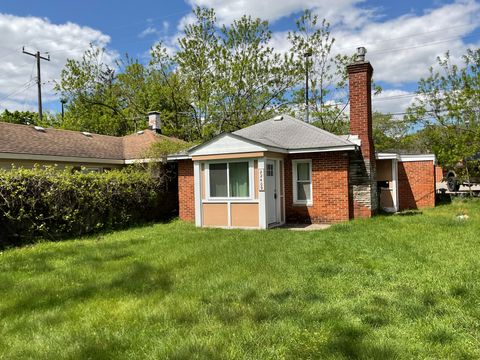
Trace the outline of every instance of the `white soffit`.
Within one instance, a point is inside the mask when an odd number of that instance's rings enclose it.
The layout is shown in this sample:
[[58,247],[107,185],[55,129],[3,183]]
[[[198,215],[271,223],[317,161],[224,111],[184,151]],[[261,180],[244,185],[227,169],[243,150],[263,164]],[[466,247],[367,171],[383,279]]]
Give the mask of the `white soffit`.
[[376,155],[376,159],[378,160],[382,160],[395,159],[401,162],[405,162],[426,161],[430,161],[435,162],[436,158],[434,154],[425,154],[407,155],[403,155],[392,153],[377,153]]
[[399,160],[402,162],[406,162],[425,161],[430,161],[435,162],[436,159],[434,154],[423,154],[421,155],[401,155],[399,156]]
[[397,159],[397,160],[399,159],[399,155],[394,153],[377,153],[376,155],[376,159],[379,160]]

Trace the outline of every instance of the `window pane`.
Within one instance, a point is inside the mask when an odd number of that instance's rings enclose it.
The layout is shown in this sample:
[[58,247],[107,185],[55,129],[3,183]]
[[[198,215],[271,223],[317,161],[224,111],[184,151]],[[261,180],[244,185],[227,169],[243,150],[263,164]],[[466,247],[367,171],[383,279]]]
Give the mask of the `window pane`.
[[267,176],[273,176],[274,174],[273,164],[267,164]]
[[230,192],[230,197],[249,197],[249,166],[248,162],[236,162],[229,164],[229,170]]
[[310,179],[310,164],[308,163],[297,163],[297,180],[304,180],[309,181]]
[[220,163],[218,164],[210,164],[209,167],[210,192],[211,197],[228,197],[227,188],[227,163]]
[[306,201],[311,199],[310,188],[310,183],[308,182],[303,182],[301,183],[297,183],[297,200],[302,201]]

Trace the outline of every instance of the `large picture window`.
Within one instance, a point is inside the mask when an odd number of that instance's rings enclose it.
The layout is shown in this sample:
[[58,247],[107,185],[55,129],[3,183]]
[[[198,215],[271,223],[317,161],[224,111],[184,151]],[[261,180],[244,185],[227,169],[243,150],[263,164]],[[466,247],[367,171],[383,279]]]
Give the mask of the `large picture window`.
[[299,204],[312,205],[312,164],[311,160],[293,160],[292,164],[293,170],[293,183],[294,203]]
[[209,198],[246,198],[250,197],[250,165],[248,161],[244,161],[240,162],[211,163],[208,165],[209,171]]

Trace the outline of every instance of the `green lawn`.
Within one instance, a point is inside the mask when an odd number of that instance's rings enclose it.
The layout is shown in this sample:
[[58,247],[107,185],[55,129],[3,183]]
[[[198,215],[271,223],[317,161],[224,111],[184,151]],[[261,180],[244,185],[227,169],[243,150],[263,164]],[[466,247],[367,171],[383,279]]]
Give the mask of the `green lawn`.
[[[177,221],[123,231],[97,237],[56,243],[42,243],[30,247],[7,250],[0,254],[0,358],[11,359],[96,359],[188,359],[193,358],[216,359],[326,359],[331,358],[398,359],[480,358],[480,201],[459,202],[409,216],[380,216],[373,219],[334,226],[327,230],[318,232],[205,230]],[[466,212],[470,218],[463,221],[456,219],[457,214]]]

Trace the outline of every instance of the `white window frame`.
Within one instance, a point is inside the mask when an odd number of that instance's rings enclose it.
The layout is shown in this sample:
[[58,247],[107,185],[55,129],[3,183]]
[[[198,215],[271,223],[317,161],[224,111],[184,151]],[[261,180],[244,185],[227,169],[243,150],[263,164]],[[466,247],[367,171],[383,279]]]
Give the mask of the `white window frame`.
[[[292,179],[293,201],[293,205],[305,205],[309,206],[313,205],[313,194],[312,163],[312,159],[298,159],[296,160],[292,160]],[[307,182],[305,181],[297,181],[297,165],[300,163],[309,163],[310,191],[310,199],[304,200],[298,200],[298,193],[297,182]]]
[[[253,160],[249,159],[237,159],[235,160],[226,160],[210,161],[205,163],[205,192],[207,201],[212,202],[220,201],[237,200],[254,200],[254,164]],[[249,183],[249,197],[233,197],[229,196],[225,197],[212,197],[210,193],[210,164],[227,163],[227,189],[228,195],[230,192],[230,186],[229,163],[239,163],[241,162],[247,162],[249,174],[248,173]]]

